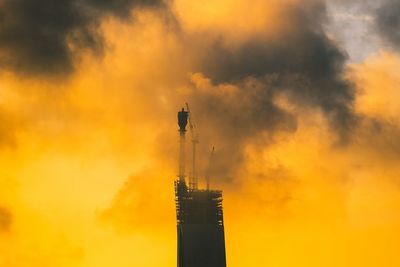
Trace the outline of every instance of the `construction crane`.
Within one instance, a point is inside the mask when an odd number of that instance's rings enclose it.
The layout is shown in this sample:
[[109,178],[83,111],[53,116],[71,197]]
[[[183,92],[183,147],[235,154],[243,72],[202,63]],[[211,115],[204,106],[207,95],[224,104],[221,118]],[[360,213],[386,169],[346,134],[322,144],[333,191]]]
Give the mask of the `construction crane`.
[[213,160],[214,152],[215,150],[214,145],[213,147],[210,154],[208,168],[206,174],[206,188],[209,192],[210,188],[210,178],[211,168]]
[[191,175],[189,178],[189,187],[192,189],[198,189],[198,181],[196,171],[196,146],[199,142],[198,139],[198,135],[194,121],[193,116],[190,110],[188,103],[186,103],[187,113],[188,111],[189,117],[188,115],[189,126],[191,134],[192,140],[192,170]]

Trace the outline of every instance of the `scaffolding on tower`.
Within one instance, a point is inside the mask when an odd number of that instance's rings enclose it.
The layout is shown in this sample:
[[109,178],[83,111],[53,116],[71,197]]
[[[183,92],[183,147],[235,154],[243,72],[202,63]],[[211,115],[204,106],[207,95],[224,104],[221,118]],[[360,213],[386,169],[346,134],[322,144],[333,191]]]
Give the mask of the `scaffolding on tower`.
[[[179,267],[207,266],[218,267],[226,267],[223,212],[222,205],[222,191],[210,189],[210,167],[213,159],[214,149],[211,152],[206,177],[207,189],[198,189],[198,179],[196,167],[196,146],[198,143],[198,137],[192,114],[187,103],[185,108],[178,112],[178,121],[180,137],[179,168],[179,173],[178,178],[175,182],[175,197],[178,240],[178,257],[177,262]],[[186,183],[185,178],[185,136],[187,123],[189,122],[192,140],[192,169],[189,178],[189,187]]]

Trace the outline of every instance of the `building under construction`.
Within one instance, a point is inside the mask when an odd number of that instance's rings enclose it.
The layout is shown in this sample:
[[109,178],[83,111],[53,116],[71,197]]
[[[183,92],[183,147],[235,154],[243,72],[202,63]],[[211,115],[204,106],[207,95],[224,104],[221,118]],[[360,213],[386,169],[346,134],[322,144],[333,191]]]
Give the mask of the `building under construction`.
[[[192,117],[189,110],[189,106],[187,104],[187,110],[182,109],[178,114],[178,120],[180,139],[180,152],[179,173],[178,178],[175,182],[175,194],[177,221],[177,263],[178,267],[226,267],[223,214],[222,205],[222,191],[210,190],[209,174],[207,174],[207,186],[205,190],[198,189],[198,184],[195,165],[196,145],[198,142]],[[186,128],[188,120],[192,136],[192,169],[188,184],[185,178],[185,140]]]

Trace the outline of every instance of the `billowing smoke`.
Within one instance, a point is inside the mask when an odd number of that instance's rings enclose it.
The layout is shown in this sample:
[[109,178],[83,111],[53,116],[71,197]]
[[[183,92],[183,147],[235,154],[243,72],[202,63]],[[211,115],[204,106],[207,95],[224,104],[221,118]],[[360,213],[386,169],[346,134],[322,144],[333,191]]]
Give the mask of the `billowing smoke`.
[[352,83],[344,78],[347,56],[334,41],[329,38],[323,27],[328,15],[323,2],[311,1],[306,4],[297,4],[286,7],[282,15],[288,18],[284,27],[272,38],[267,34],[262,32],[248,38],[236,45],[232,45],[221,37],[210,40],[207,35],[195,37],[194,43],[200,43],[201,58],[200,64],[193,69],[201,74],[191,76],[195,88],[190,100],[201,114],[197,115],[201,124],[208,128],[202,132],[213,132],[205,143],[214,142],[219,146],[220,169],[218,176],[231,176],[233,171],[243,160],[243,147],[251,140],[255,140],[260,135],[267,134],[269,138],[264,138],[266,143],[273,142],[273,135],[278,132],[296,132],[297,115],[281,106],[278,99],[283,95],[294,106],[300,109],[321,111],[330,123],[331,127],[337,135],[337,142],[347,142],[350,134],[358,119],[353,109],[355,97],[355,89]]
[[[200,158],[208,160],[211,147],[215,146],[216,151],[212,164],[212,169],[213,175],[222,179],[233,179],[244,160],[244,151],[246,144],[255,140],[260,140],[264,145],[273,142],[274,133],[292,133],[296,131],[297,127],[296,116],[290,112],[280,107],[276,104],[273,90],[266,82],[267,78],[263,79],[259,79],[248,77],[233,84],[227,84],[213,85],[211,81],[200,74],[193,74],[192,79],[195,88],[191,97],[194,118],[196,119],[201,139],[201,145],[198,147],[203,154]],[[208,162],[204,162],[202,167],[203,171],[207,169]],[[269,138],[265,138],[267,134]]]
[[396,0],[385,0],[380,8],[378,8],[376,15],[376,20],[378,31],[381,35],[390,45],[396,49],[400,49],[400,2]]
[[301,104],[319,107],[329,116],[336,127],[348,129],[351,125],[355,118],[351,109],[353,104],[355,91],[352,85],[343,78],[344,66],[347,56],[325,33],[323,26],[327,14],[323,4],[317,3],[296,6],[286,11],[290,25],[287,30],[283,30],[277,40],[271,40],[261,35],[248,40],[236,48],[229,49],[220,42],[216,42],[205,57],[202,72],[216,83],[231,83],[247,77],[255,77],[262,80],[265,75],[275,74],[277,78],[273,84],[267,84],[272,91],[270,95],[266,94],[258,97],[269,99],[276,91],[286,91],[293,97],[290,99]]
[[127,18],[132,8],[161,5],[161,1],[155,0],[119,0],[115,1],[95,0],[62,0],[58,1],[46,0],[31,1],[27,0],[6,0],[0,2],[0,68],[26,74],[41,74],[52,75],[67,74],[74,70],[74,59],[80,51],[87,50],[99,54],[103,51],[103,39],[98,30],[101,20],[108,16],[116,16],[122,18]]

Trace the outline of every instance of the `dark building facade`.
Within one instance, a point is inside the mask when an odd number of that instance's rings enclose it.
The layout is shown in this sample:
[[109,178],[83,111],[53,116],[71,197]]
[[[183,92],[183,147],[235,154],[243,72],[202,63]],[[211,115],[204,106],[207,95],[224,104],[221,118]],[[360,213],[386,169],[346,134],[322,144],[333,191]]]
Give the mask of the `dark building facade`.
[[220,191],[191,189],[187,187],[185,181],[177,180],[175,183],[175,194],[177,218],[178,258],[178,267],[226,267],[225,243],[222,204],[222,192]]
[[[175,197],[177,220],[177,238],[178,248],[177,257],[178,267],[226,267],[225,243],[224,238],[224,227],[222,205],[222,191],[209,190],[209,177],[207,180],[207,190],[198,190],[195,171],[195,151],[196,139],[193,134],[193,119],[190,113],[188,103],[187,106],[187,112],[183,108],[178,113],[178,120],[180,141],[179,164],[179,173],[178,178],[175,182]],[[185,134],[189,119],[192,136],[193,153],[192,176],[189,180],[189,187],[185,180]]]

